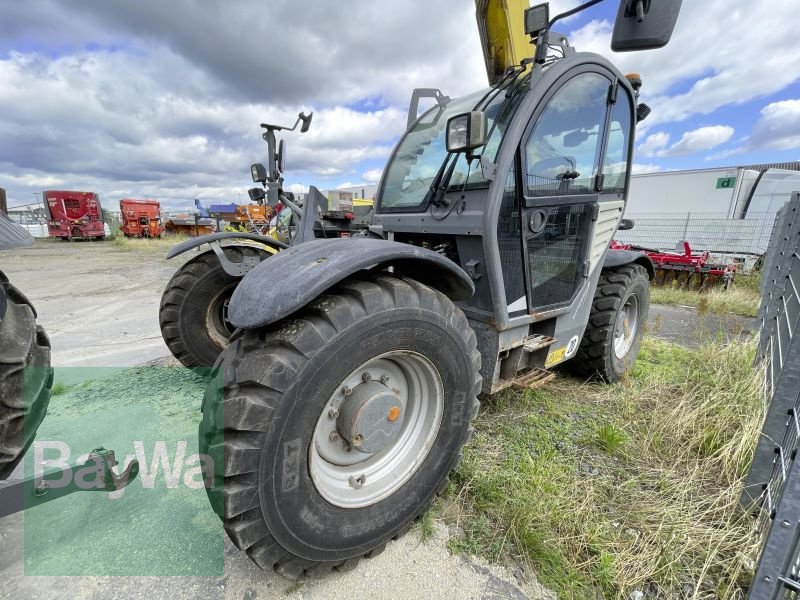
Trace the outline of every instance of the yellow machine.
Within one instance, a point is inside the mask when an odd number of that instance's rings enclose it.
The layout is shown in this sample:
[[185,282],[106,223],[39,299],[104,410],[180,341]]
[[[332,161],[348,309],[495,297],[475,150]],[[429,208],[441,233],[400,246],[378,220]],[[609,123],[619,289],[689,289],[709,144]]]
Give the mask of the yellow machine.
[[533,55],[534,49],[530,39],[519,25],[523,20],[524,11],[529,7],[528,0],[475,0],[478,26],[489,83],[494,84],[509,67],[519,65],[522,60]]

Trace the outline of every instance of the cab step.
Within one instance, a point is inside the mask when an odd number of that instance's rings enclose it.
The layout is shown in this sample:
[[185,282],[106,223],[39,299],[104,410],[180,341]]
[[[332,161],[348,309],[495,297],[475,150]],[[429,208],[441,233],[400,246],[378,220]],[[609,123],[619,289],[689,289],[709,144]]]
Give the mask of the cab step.
[[538,367],[533,367],[516,377],[512,382],[512,387],[519,390],[534,389],[539,388],[555,378],[555,373],[549,371]]
[[523,347],[526,352],[534,352],[552,345],[556,340],[555,338],[544,335],[532,335],[526,338]]

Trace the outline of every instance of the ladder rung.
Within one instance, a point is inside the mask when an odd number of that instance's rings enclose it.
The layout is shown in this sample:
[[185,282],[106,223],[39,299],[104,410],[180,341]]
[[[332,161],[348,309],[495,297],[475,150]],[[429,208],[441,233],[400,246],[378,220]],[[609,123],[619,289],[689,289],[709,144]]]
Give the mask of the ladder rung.
[[537,334],[527,337],[523,346],[525,351],[532,352],[545,348],[553,344],[556,340],[551,337]]
[[535,367],[517,376],[512,382],[512,386],[517,389],[535,389],[545,384],[550,381],[555,377],[555,373],[536,367]]

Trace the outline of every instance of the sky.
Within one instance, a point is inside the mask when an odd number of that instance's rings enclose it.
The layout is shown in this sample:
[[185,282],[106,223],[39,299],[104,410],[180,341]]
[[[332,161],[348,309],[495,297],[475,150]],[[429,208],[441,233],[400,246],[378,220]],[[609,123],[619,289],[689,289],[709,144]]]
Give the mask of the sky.
[[[293,125],[298,111],[315,112],[309,133],[286,133],[286,188],[301,192],[311,184],[323,189],[377,182],[390,152],[405,128],[409,98],[414,87],[436,87],[453,98],[487,85],[472,0],[350,0],[343,2],[300,0],[157,0],[92,0],[20,2],[0,0],[0,187],[6,188],[10,207],[34,202],[34,194],[46,189],[96,190],[108,209],[124,197],[160,199],[168,210],[187,210],[198,197],[205,203],[246,201],[250,163],[266,160],[259,122]],[[685,0],[671,43],[660,50],[615,54],[608,47],[617,0],[610,0],[556,25],[578,50],[606,55],[624,72],[638,71],[643,79],[642,98],[654,111],[637,129],[636,173],[800,160],[800,36],[796,36],[796,0]],[[551,15],[579,4],[576,0],[551,1]]]

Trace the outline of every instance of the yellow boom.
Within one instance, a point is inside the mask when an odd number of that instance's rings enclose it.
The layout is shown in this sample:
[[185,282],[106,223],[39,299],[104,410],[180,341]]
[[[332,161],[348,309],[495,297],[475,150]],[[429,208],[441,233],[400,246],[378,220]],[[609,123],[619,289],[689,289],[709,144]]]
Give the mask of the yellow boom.
[[522,59],[533,56],[536,49],[524,32],[524,11],[529,5],[528,0],[475,0],[478,26],[489,83],[494,84],[510,66],[519,64]]

